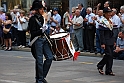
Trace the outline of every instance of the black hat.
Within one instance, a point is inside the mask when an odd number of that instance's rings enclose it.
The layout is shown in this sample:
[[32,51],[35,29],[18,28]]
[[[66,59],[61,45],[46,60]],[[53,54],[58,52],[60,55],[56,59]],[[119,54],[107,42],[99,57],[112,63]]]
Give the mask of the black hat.
[[109,8],[111,7],[106,7],[103,9],[103,13],[111,12],[113,11]]
[[59,11],[59,9],[57,8],[53,8],[53,11]]
[[38,1],[34,1],[30,10],[31,11],[32,10],[36,10],[42,8],[44,8],[42,4]]

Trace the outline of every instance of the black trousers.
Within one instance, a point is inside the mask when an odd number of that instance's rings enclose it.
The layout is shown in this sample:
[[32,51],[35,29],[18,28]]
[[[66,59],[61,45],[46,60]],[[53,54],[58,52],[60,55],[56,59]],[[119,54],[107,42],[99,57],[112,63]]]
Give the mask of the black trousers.
[[88,29],[89,26],[87,26],[86,29],[86,34],[85,32],[86,36],[86,49],[92,51],[94,50],[94,43],[95,35],[95,31],[96,29],[95,28],[91,29]]
[[19,39],[18,38],[19,42],[19,46],[20,45],[26,46],[26,31],[18,31],[18,35]]
[[113,45],[105,45],[105,54],[103,58],[97,65],[97,67],[100,69],[104,69],[102,68],[106,65],[105,73],[111,73],[112,72],[113,58]]

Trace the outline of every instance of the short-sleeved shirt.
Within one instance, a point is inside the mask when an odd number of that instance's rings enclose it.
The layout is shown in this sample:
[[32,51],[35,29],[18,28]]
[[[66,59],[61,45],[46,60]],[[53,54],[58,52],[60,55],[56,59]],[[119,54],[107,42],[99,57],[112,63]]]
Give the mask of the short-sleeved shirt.
[[117,38],[116,46],[118,46],[120,48],[124,48],[124,40],[120,38]]
[[98,20],[95,20],[97,30],[99,27],[99,23],[102,18],[103,20],[103,16],[100,16],[96,15],[97,19]]
[[[59,24],[60,26],[61,20],[61,16],[58,14],[54,15],[53,14],[53,19],[57,21]],[[57,26],[57,25],[54,21],[53,23],[52,21],[51,26]]]
[[[121,15],[122,20],[124,20],[124,14]],[[121,21],[120,26],[123,27],[124,27],[124,23],[123,25]]]
[[78,23],[82,25],[79,26],[73,25],[73,29],[77,29],[82,27],[83,25],[83,17],[81,16],[76,17],[78,16],[74,16],[73,20],[72,18],[73,24]]
[[92,17],[96,16],[95,15],[94,13],[91,13],[86,15],[86,20],[87,18],[88,22],[93,23]]
[[[19,23],[19,18],[18,20],[18,29],[19,31],[23,31],[23,29],[20,22]],[[26,20],[23,16],[23,18],[20,17],[20,19],[22,22],[26,22]]]
[[121,23],[120,19],[116,14],[111,18],[114,25],[115,26],[118,28],[120,27],[120,23]]

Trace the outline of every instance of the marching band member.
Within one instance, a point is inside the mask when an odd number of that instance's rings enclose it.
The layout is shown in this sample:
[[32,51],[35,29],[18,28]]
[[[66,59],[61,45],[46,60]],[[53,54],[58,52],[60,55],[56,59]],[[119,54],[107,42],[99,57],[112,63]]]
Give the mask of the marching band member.
[[[46,37],[45,37],[43,32],[40,25],[43,25],[44,23],[44,19],[42,15],[44,10],[43,4],[42,6],[39,2],[40,1],[34,1],[32,5],[32,8],[29,10],[35,10],[36,12],[29,20],[29,28],[31,35],[31,40],[32,40],[36,37],[38,36],[38,38],[33,44],[31,47],[31,51],[36,61],[36,83],[48,83],[45,79],[47,75],[49,70],[52,63],[53,57],[52,50],[51,52],[50,46],[48,42]],[[44,55],[46,59],[43,63],[43,55]]]
[[104,8],[103,10],[104,16],[103,14],[104,18],[100,21],[99,30],[100,28],[100,37],[101,47],[104,49],[105,53],[104,57],[103,58],[97,65],[97,66],[99,73],[103,75],[104,74],[103,69],[103,68],[106,64],[105,74],[108,75],[115,76],[115,75],[112,70],[113,60],[113,52],[114,40],[115,42],[113,35],[113,30],[112,32],[113,26],[113,24],[110,18],[111,18],[111,12],[112,10],[108,7]]

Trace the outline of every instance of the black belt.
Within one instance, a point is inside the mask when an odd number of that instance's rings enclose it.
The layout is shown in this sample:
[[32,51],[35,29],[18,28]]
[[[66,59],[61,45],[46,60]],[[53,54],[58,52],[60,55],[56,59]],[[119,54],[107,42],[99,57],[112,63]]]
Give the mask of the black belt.
[[119,25],[113,25],[113,27],[117,27]]

